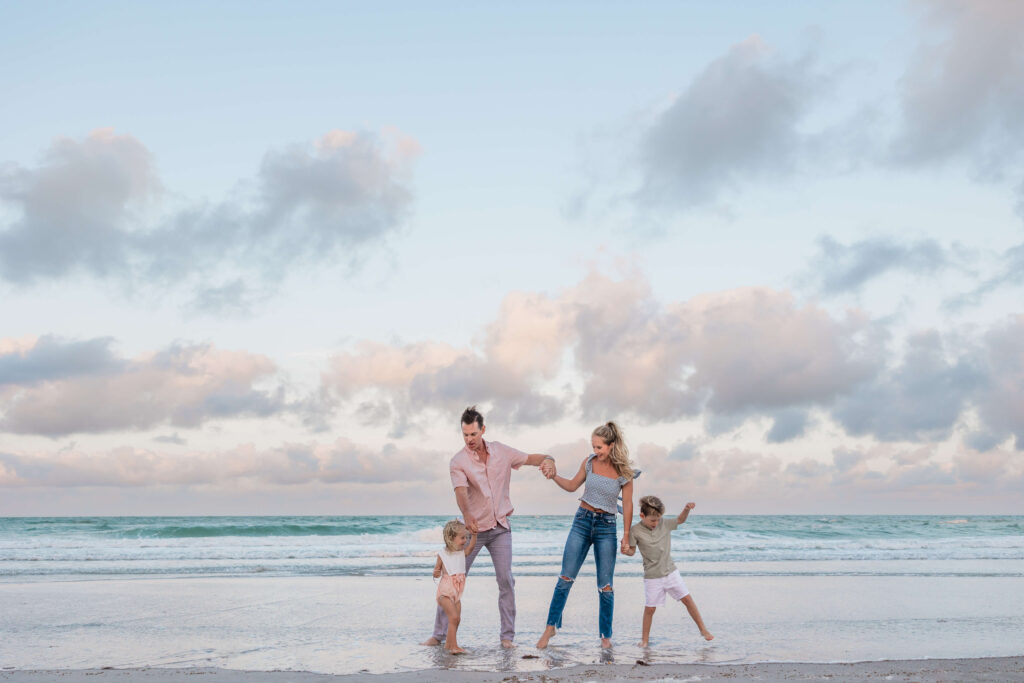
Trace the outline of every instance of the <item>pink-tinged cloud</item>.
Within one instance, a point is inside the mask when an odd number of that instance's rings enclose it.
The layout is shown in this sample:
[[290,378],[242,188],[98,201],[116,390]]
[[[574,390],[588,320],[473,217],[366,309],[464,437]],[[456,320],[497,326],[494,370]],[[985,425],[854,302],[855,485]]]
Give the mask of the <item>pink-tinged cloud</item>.
[[136,487],[245,488],[290,487],[316,483],[330,485],[363,485],[430,481],[432,486],[442,486],[447,480],[447,454],[419,449],[402,450],[390,444],[379,448],[372,448],[340,438],[328,443],[288,443],[272,448],[259,448],[249,443],[219,451],[195,451],[179,454],[127,447],[98,452],[67,449],[52,453],[11,454],[0,451],[0,488],[78,487]]
[[[882,363],[881,332],[863,315],[852,311],[839,320],[812,304],[799,304],[789,293],[766,289],[732,290],[665,305],[656,300],[642,276],[614,280],[594,273],[577,285],[555,296],[517,292],[509,295],[474,347],[459,349],[431,343],[400,345],[363,343],[335,356],[323,378],[324,394],[336,401],[356,403],[366,417],[404,424],[422,414],[438,410],[450,414],[469,403],[486,403],[508,423],[533,424],[552,422],[570,413],[592,421],[627,414],[643,422],[669,421],[706,412],[739,415],[826,403],[873,376]],[[580,377],[579,390],[550,385],[563,375]]]
[[267,417],[286,408],[282,388],[261,388],[263,383],[272,381],[278,371],[274,363],[264,356],[244,352],[220,350],[207,345],[177,346],[132,358],[119,357],[112,351],[110,339],[75,342],[42,337],[30,347],[0,355],[0,431],[48,436],[149,428],[165,424],[192,428],[214,419],[240,417]]

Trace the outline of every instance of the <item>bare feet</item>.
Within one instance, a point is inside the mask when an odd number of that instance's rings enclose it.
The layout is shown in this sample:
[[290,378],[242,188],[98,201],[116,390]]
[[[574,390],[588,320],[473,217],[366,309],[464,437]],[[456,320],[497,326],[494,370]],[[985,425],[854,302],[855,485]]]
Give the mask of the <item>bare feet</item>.
[[557,633],[555,626],[547,625],[541,637],[536,644],[537,649],[545,649],[548,645],[549,640]]
[[467,651],[457,645],[451,648],[447,648],[446,650],[449,654],[458,655],[465,654]]
[[506,649],[512,649],[516,647],[513,641],[511,640],[502,640],[501,643],[502,647]]
[[638,647],[645,648],[649,647],[648,641],[641,641],[638,643]]
[[441,641],[432,636],[425,641],[420,644],[423,646],[436,646],[441,644]]
[[610,649],[612,646],[611,640],[608,638],[602,638],[601,641],[601,647],[604,649]]
[[702,637],[703,636],[706,641],[710,641],[714,639],[714,637],[709,631],[705,630],[701,631],[701,633]]

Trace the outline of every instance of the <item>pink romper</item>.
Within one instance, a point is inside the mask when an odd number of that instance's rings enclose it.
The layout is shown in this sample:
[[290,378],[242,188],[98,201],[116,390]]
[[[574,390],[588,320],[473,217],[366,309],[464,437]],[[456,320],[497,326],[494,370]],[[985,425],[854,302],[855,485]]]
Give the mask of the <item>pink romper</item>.
[[437,598],[448,597],[454,602],[459,602],[465,587],[466,577],[466,557],[464,551],[460,550],[454,551],[449,551],[445,548],[437,554],[442,562],[442,575],[438,584],[437,593]]

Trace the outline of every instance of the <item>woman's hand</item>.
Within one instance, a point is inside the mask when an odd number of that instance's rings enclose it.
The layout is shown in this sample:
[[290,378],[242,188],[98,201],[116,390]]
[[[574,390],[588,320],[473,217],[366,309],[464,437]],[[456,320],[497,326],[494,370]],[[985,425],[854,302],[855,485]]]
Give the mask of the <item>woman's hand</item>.
[[620,552],[623,554],[628,555],[632,554],[629,552],[630,548],[629,539],[628,534],[622,538],[620,546]]

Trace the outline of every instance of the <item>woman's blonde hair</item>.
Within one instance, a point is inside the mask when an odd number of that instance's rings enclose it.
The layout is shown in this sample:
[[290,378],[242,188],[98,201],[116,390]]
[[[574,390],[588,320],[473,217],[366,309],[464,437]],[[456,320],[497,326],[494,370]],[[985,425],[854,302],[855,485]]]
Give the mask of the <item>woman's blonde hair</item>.
[[614,422],[610,421],[598,427],[591,434],[600,438],[610,447],[610,459],[619,476],[632,479],[634,473],[629,458],[629,452],[622,435],[621,429]]
[[457,534],[466,528],[464,523],[457,519],[452,519],[446,523],[443,529],[443,538],[448,551],[452,551],[459,550],[454,545],[454,541]]

